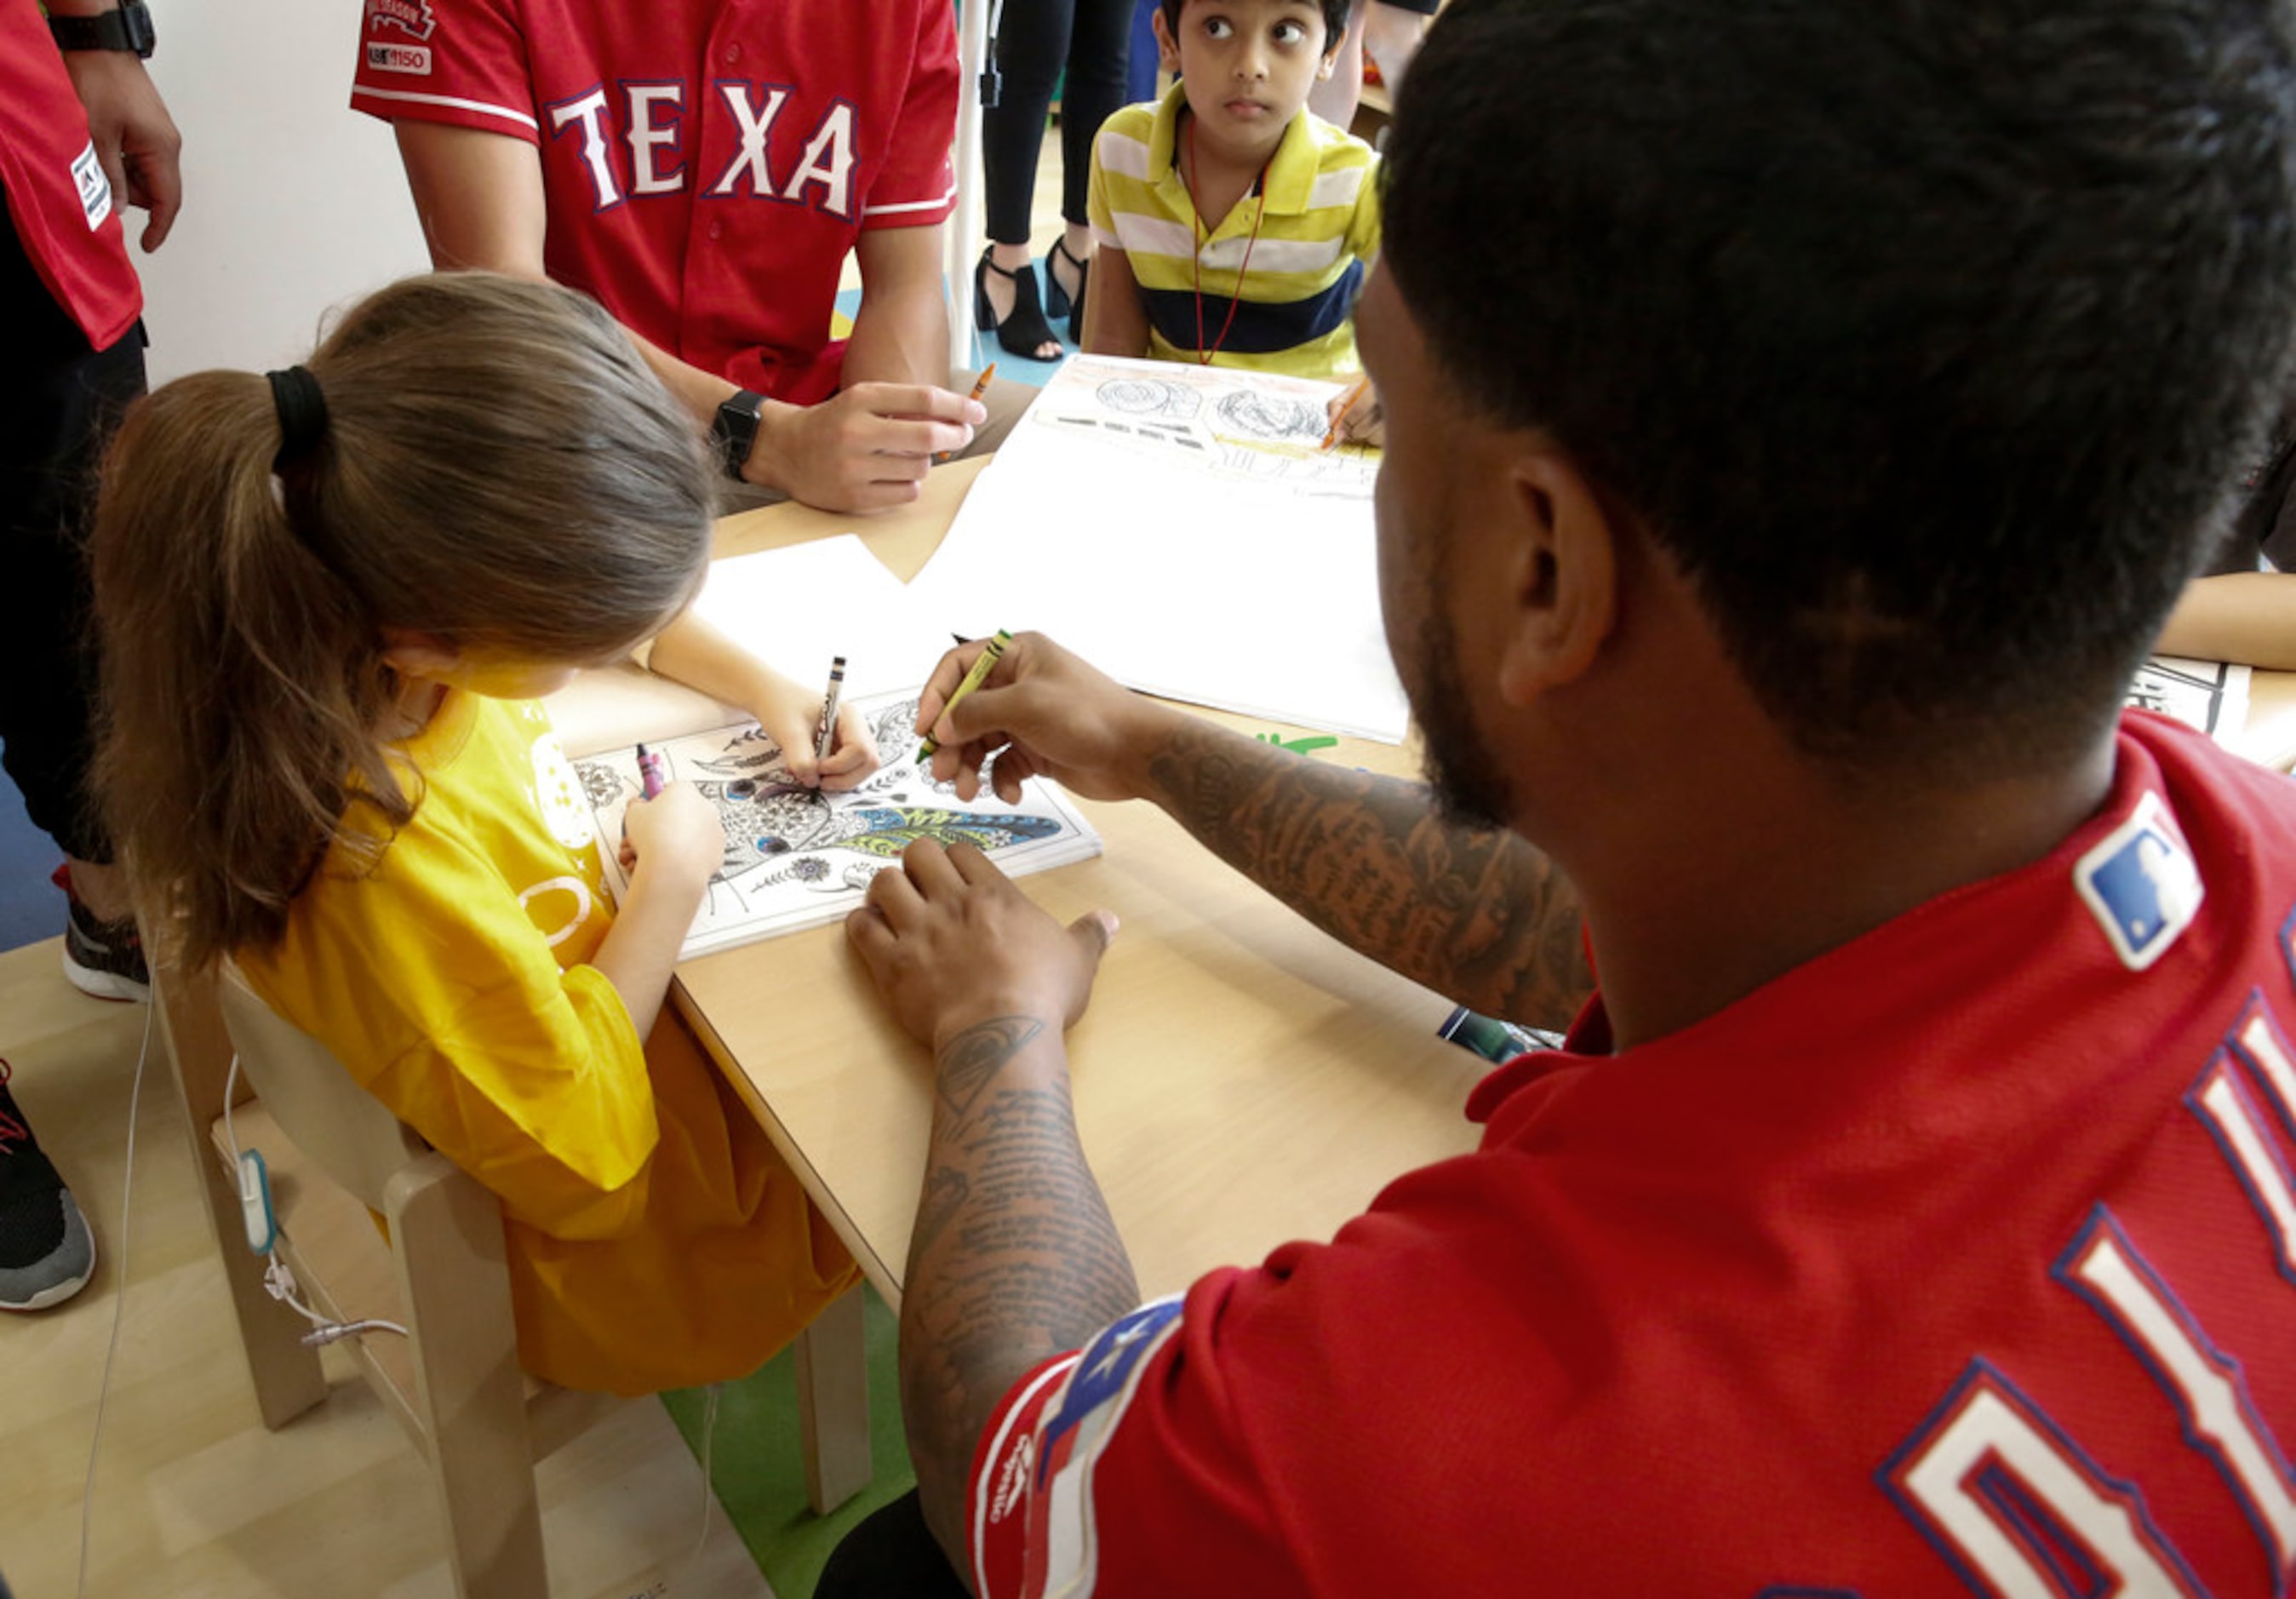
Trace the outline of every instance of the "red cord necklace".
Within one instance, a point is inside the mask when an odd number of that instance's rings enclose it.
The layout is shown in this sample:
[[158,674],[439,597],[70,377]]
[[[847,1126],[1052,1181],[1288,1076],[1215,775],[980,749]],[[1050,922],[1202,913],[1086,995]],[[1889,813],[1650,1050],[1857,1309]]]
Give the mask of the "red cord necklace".
[[1206,226],[1193,186],[1200,171],[1194,148],[1195,117],[1190,116],[1185,128],[1187,172],[1183,182],[1192,201],[1192,237],[1201,236],[1191,256],[1198,359],[1201,365],[1210,365],[1227,337],[1242,299],[1245,278],[1265,212],[1265,184],[1271,156],[1262,165],[1252,189],[1246,194],[1259,196],[1243,257],[1237,272],[1235,288],[1225,322],[1209,348],[1205,348],[1201,282],[1201,256],[1210,239],[1210,229]]

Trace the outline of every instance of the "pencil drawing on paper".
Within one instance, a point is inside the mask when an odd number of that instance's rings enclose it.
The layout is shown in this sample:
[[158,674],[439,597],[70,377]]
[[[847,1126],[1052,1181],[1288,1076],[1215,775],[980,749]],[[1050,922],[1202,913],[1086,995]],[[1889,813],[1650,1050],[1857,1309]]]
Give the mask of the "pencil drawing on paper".
[[1359,447],[1322,448],[1328,424],[1325,403],[1334,386],[1265,373],[1078,357],[1049,383],[1029,412],[1031,423],[1087,435],[1133,452],[1311,495],[1367,498],[1377,470],[1377,454]]
[[[957,799],[953,783],[936,783],[915,760],[915,694],[861,701],[884,764],[856,791],[827,794],[792,781],[774,740],[753,724],[655,743],[674,778],[688,779],[716,810],[723,835],[721,864],[682,953],[686,956],[837,919],[857,904],[875,873],[895,865],[902,850],[919,839],[971,842],[1016,874],[1099,854],[1099,838],[1054,786],[1032,781],[1017,806],[1005,806],[986,789],[971,806]],[[643,793],[634,747],[575,763],[603,841],[621,839],[623,812]],[[612,848],[603,848],[615,888],[627,887]]]
[[1182,422],[1193,421],[1201,412],[1199,394],[1184,384],[1161,378],[1128,377],[1111,378],[1099,384],[1094,391],[1100,404],[1111,412],[1134,417],[1153,417]]

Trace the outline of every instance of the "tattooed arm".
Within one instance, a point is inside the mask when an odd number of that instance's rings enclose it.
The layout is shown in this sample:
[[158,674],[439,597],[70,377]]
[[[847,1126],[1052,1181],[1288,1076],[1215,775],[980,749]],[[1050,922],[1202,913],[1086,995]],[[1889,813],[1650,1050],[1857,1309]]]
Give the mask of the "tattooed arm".
[[898,1352],[904,1419],[926,1519],[955,1570],[972,1585],[964,1503],[972,1454],[992,1413],[1013,1383],[1046,1357],[1076,1348],[1139,1302],[1133,1269],[1079,1145],[1070,1103],[1063,1029],[1081,1013],[1113,922],[1098,914],[1064,930],[1030,903],[970,843],[942,849],[926,840],[905,853],[902,871],[880,873],[848,931],[902,1026],[935,1050],[936,1089],[923,1188],[905,1276]]
[[1039,635],[1022,635],[1007,650],[988,686],[946,710],[945,699],[979,646],[945,656],[920,705],[920,727],[941,723],[935,775],[954,777],[968,800],[977,785],[971,774],[996,750],[995,786],[1011,800],[1025,776],[1040,772],[1093,799],[1150,798],[1217,854],[1343,943],[1459,1002],[1516,1022],[1562,1028],[1593,986],[1581,946],[1579,902],[1558,867],[1517,834],[1469,828],[1440,816],[1425,784],[1321,765],[1129,693]]

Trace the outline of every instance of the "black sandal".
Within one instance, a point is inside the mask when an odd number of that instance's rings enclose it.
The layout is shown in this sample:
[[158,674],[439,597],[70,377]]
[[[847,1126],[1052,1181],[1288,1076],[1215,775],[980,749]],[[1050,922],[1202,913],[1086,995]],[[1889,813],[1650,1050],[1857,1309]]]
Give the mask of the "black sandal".
[[[1059,359],[1059,356],[1046,357],[1037,354],[1040,346],[1060,342],[1041,309],[1036,270],[1032,266],[1015,271],[997,266],[985,250],[975,269],[975,323],[979,331],[995,331],[998,343],[1006,352],[1030,360]],[[1001,324],[996,319],[986,287],[986,275],[992,271],[1013,283],[1015,298],[1013,308]]]
[[[1054,241],[1046,264],[1044,298],[1046,315],[1052,319],[1068,317],[1069,340],[1081,348],[1085,298],[1090,266],[1089,258],[1080,259],[1066,249],[1064,237]],[[1062,286],[1049,255],[1058,255],[1075,269],[1078,285],[1073,296]]]

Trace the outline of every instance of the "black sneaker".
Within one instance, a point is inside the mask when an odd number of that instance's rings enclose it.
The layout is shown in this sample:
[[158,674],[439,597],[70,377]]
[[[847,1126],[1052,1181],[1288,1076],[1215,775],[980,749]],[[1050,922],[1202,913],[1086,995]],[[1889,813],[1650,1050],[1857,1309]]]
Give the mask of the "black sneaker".
[[88,1283],[95,1267],[93,1237],[83,1213],[55,1169],[38,1147],[7,1086],[12,1069],[0,1059],[0,1309],[24,1311],[40,1310],[70,1298]]
[[149,1001],[150,980],[137,928],[132,917],[107,922],[95,917],[72,890],[68,864],[53,873],[52,881],[68,895],[68,917],[63,943],[63,965],[68,980],[88,996],[107,1000]]

